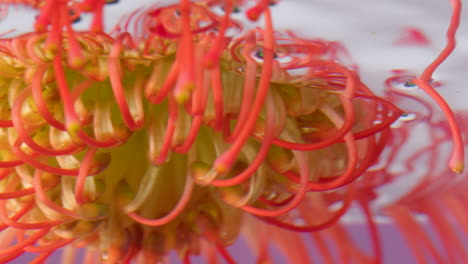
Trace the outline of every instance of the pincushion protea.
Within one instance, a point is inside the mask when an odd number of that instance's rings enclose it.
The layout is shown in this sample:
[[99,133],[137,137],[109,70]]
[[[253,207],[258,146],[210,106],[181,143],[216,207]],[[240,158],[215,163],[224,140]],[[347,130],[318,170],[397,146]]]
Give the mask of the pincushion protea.
[[[40,10],[34,32],[1,41],[0,55],[0,141],[0,220],[2,224],[0,263],[5,263],[26,252],[38,253],[34,263],[41,263],[58,248],[87,247],[85,263],[102,262],[107,263],[153,263],[164,260],[169,251],[176,250],[184,263],[190,263],[190,256],[202,253],[210,263],[215,263],[219,252],[229,264],[235,261],[225,248],[236,240],[241,228],[258,254],[258,263],[270,261],[266,238],[252,236],[254,231],[271,232],[273,241],[282,249],[290,250],[290,263],[300,263],[307,258],[299,235],[283,230],[306,231],[326,230],[313,235],[325,250],[322,233],[340,241],[340,258],[348,257],[362,263],[375,261],[353,245],[337,222],[354,200],[358,201],[367,217],[375,246],[376,262],[381,258],[376,228],[367,205],[373,198],[372,173],[364,174],[391,140],[390,125],[403,113],[389,101],[372,94],[350,65],[346,66],[340,62],[341,45],[323,40],[300,39],[295,34],[274,32],[268,1],[258,1],[245,12],[249,19],[264,18],[264,28],[243,31],[241,25],[229,17],[239,3],[232,1],[181,2],[170,6],[153,6],[146,10],[137,10],[110,34],[104,33],[102,11],[106,1],[97,0],[73,1],[48,0],[20,2]],[[457,145],[451,163],[453,170],[461,171],[463,148],[450,108],[445,107]],[[94,15],[90,31],[74,31],[72,23],[84,11]],[[412,80],[429,91],[430,72],[424,78]],[[63,263],[73,263],[72,254],[64,254]],[[339,201],[344,202],[340,209],[332,210],[330,206]],[[306,226],[294,226],[295,219],[306,221]],[[395,210],[390,211],[398,221],[403,215]],[[226,36],[231,30],[241,32],[231,38]],[[218,6],[223,6],[224,14],[213,12]]]

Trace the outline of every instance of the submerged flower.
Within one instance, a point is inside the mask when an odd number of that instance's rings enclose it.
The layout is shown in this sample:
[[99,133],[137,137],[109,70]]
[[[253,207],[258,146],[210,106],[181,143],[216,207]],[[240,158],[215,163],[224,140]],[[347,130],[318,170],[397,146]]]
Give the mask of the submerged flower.
[[[282,250],[290,250],[289,261],[300,264],[305,258],[300,235],[286,230],[314,232],[312,236],[323,249],[324,258],[331,260],[325,249],[324,234],[336,241],[341,260],[349,258],[361,263],[375,261],[354,245],[338,222],[354,200],[360,205],[368,221],[377,261],[381,258],[377,231],[368,204],[375,199],[374,188],[391,178],[385,169],[368,171],[385,149],[398,147],[390,125],[404,114],[389,100],[375,95],[360,79],[355,66],[344,63],[344,47],[338,43],[317,39],[302,39],[291,33],[276,32],[273,28],[269,1],[257,1],[244,12],[250,20],[264,19],[264,27],[244,31],[241,24],[231,18],[231,13],[239,11],[239,1],[183,1],[169,6],[155,5],[132,13],[110,33],[104,33],[102,9],[108,1],[98,0],[72,1],[49,0],[21,2],[39,10],[34,32],[0,40],[0,212],[1,232],[0,263],[5,263],[26,252],[38,253],[36,263],[43,261],[56,250],[66,246],[72,251],[80,247],[86,247],[85,264],[101,260],[105,263],[154,263],[165,259],[174,249],[185,263],[190,263],[190,256],[203,254],[208,261],[215,261],[217,252],[229,263],[235,262],[226,249],[242,232],[257,253],[258,263],[270,262],[267,233]],[[451,110],[430,86],[431,69],[420,78],[407,79],[425,90],[440,103],[447,115],[456,145],[449,166],[460,173],[463,166],[463,144]],[[407,206],[390,206],[389,213],[406,233],[405,219],[412,217]],[[90,30],[77,32],[72,25],[86,11],[93,16]],[[63,254],[63,263],[72,263],[73,254]],[[432,208],[425,207],[429,216],[435,214]],[[331,208],[341,202],[341,209]],[[437,218],[437,223],[449,224]],[[307,225],[296,226],[301,221]]]

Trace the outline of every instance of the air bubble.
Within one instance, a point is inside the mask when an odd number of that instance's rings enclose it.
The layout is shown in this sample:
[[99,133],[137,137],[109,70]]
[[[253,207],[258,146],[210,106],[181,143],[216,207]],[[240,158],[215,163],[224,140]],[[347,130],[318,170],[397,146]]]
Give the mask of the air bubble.
[[[251,54],[251,55],[256,61],[260,63],[263,62],[264,57],[265,53],[264,54],[263,48],[260,48],[258,49]],[[277,59],[278,57],[278,56],[275,52],[273,55],[273,59]]]
[[262,49],[260,49],[254,52],[254,54],[255,58],[262,59],[264,58],[264,54]]
[[[241,8],[238,6],[233,6],[231,13],[236,14],[241,12]],[[226,7],[222,6],[219,8],[224,12],[225,12],[225,8]]]
[[[398,76],[392,77],[387,80],[390,89],[407,90],[414,90],[418,89],[418,87],[412,80],[418,77],[410,75],[405,75],[407,76]],[[439,87],[443,84],[442,83],[434,80],[435,79],[431,79],[429,82],[430,85],[435,88]]]
[[73,9],[70,9],[69,12],[69,14],[72,20],[70,21],[74,24],[81,22],[81,20],[82,20],[80,15],[76,13]]
[[400,77],[394,77],[390,83],[391,87],[392,88],[400,90],[415,90],[419,87],[412,81],[415,77],[416,76],[402,76]]
[[101,255],[101,259],[102,261],[106,261],[110,258],[109,257],[107,252],[102,252]]
[[407,122],[415,120],[417,117],[418,116],[414,113],[403,113],[391,126],[392,128],[396,128],[401,127],[404,122]]
[[399,118],[398,120],[403,121],[411,121],[415,119],[416,119],[416,114],[412,113],[403,113]]

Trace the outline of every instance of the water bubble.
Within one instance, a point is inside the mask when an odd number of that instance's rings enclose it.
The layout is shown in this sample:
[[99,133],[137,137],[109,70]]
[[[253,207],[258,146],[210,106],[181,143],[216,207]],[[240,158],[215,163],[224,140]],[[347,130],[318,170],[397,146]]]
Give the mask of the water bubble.
[[397,119],[400,121],[411,121],[415,119],[416,119],[416,114],[412,113],[404,113]]
[[406,81],[404,84],[405,87],[415,87],[416,85],[416,84],[410,81]]
[[109,257],[107,252],[102,252],[101,255],[101,259],[102,261],[106,261],[110,258]]
[[396,77],[392,78],[392,81],[390,82],[391,88],[401,90],[414,90],[418,88],[418,86],[413,82],[411,81],[416,77],[414,76],[399,76],[401,77]]
[[70,21],[74,24],[81,22],[81,20],[82,20],[80,15],[76,13],[73,9],[70,9],[69,12],[69,14],[72,20]]
[[[231,13],[232,13],[236,14],[241,12],[241,8],[238,6],[233,6],[232,9]],[[224,12],[225,12],[225,8],[224,6],[220,6],[220,9]]]
[[293,56],[290,55],[286,53],[282,53],[280,54],[275,54],[275,58],[279,63],[284,65],[285,64],[292,63],[294,59]]
[[263,59],[264,58],[264,54],[262,49],[260,49],[254,52],[254,56],[259,59]]
[[[263,48],[258,48],[258,49],[254,51],[251,55],[258,63],[262,63],[265,55]],[[273,53],[273,59],[277,59],[278,57],[279,56],[275,53]]]
[[402,126],[404,122],[407,122],[415,120],[417,117],[418,116],[414,113],[404,113],[390,126],[393,128],[397,128]]

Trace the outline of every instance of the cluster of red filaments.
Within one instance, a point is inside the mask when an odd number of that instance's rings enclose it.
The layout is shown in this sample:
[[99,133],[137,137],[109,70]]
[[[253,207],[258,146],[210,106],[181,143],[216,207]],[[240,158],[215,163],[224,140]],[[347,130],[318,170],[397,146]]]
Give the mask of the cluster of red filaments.
[[[320,40],[301,39],[291,33],[274,32],[269,1],[260,0],[244,12],[250,20],[264,19],[264,28],[244,31],[240,23],[232,20],[231,13],[238,10],[237,1],[217,1],[193,2],[182,0],[178,4],[162,7],[157,5],[133,13],[110,34],[104,33],[102,11],[106,1],[98,0],[72,1],[48,0],[24,3],[40,10],[34,32],[1,41],[0,52],[0,189],[0,211],[1,233],[0,263],[5,263],[26,252],[38,253],[34,263],[40,263],[56,250],[66,246],[63,263],[72,263],[75,248],[86,247],[85,263],[131,263],[152,263],[165,259],[169,251],[176,250],[185,263],[190,263],[190,257],[201,253],[209,260],[219,254],[229,263],[235,262],[226,249],[238,236],[245,212],[271,224],[298,231],[317,231],[336,224],[354,199],[360,201],[373,229],[368,206],[373,195],[360,195],[352,183],[376,162],[390,136],[390,125],[404,113],[388,101],[373,94],[354,71],[340,62],[344,48],[337,43]],[[77,32],[72,24],[84,11],[94,14],[90,30]],[[311,210],[324,217],[306,220],[311,226],[298,227],[287,223],[298,210],[307,219]],[[450,165],[460,171],[462,151],[458,150]],[[341,210],[330,210],[330,204],[344,201]],[[429,85],[424,78],[413,81],[422,87]],[[259,261],[268,261],[267,254],[259,252]]]
[[[432,119],[438,111],[430,103],[403,91],[407,82],[416,77],[404,75],[392,80],[406,80],[395,86],[389,86],[388,96],[406,108],[407,113],[392,125],[392,130],[388,137],[380,161],[362,175],[359,181],[352,183],[338,192],[311,194],[297,207],[296,214],[286,216],[280,220],[263,218],[270,225],[248,218],[243,233],[259,260],[265,263],[273,262],[270,245],[275,245],[289,263],[299,263],[304,260],[328,263],[387,263],[387,259],[394,259],[383,253],[395,248],[394,242],[402,243],[400,248],[407,248],[408,252],[399,251],[399,258],[412,263],[463,263],[468,255],[463,243],[466,236],[466,175],[455,175],[448,167],[441,164],[439,160],[447,160],[452,139],[450,127],[447,121],[436,121]],[[371,209],[373,202],[379,202],[386,193],[392,193],[386,197],[392,200],[381,203],[379,210]],[[428,144],[415,150],[414,142],[423,136]],[[456,120],[463,120],[468,117],[466,111],[456,113]],[[353,207],[352,218],[343,219],[343,215]],[[466,137],[466,128],[462,126],[462,137]],[[342,202],[340,209],[335,207],[337,202]],[[378,189],[383,186],[390,187],[384,191]],[[391,232],[392,242],[386,243],[389,238]],[[427,166],[416,166],[421,163]]]

